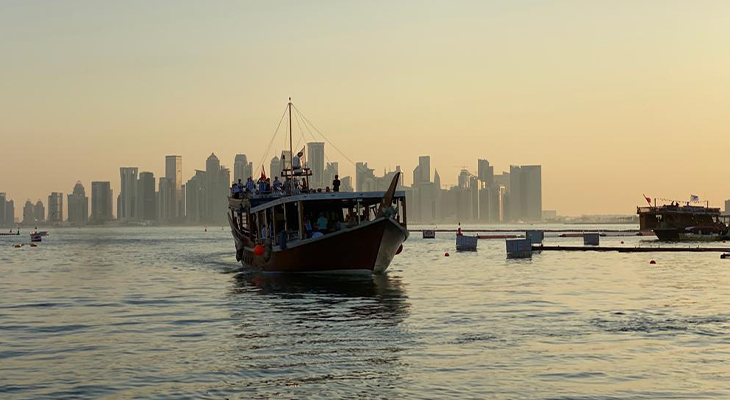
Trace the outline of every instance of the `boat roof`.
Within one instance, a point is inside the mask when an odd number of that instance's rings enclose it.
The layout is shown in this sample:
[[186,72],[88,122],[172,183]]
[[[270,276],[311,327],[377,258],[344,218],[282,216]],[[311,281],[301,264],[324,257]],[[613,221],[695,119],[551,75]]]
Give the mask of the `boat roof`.
[[680,206],[662,205],[664,206],[650,207],[638,207],[637,214],[700,214],[719,215],[721,212],[719,208],[712,208],[701,206],[696,206],[688,205]]
[[[380,192],[322,192],[293,195],[289,195],[278,197],[267,197],[257,196],[250,199],[252,207],[251,212],[253,213],[275,206],[298,201],[313,201],[336,200],[347,200],[382,199],[386,193],[382,191]],[[395,191],[393,198],[405,198],[405,192],[403,191]]]

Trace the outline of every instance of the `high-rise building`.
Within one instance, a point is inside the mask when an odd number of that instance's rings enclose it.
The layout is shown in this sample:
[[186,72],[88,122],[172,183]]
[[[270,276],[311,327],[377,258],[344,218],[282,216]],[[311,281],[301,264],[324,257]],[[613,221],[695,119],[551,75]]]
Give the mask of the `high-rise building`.
[[730,215],[730,200],[725,200],[724,205],[725,216],[726,215]]
[[278,176],[279,177],[283,176],[282,175],[281,173],[283,168],[280,158],[276,156],[275,156],[271,159],[270,164],[270,166],[268,174],[268,177],[273,181],[274,177]]
[[203,222],[206,211],[205,207],[206,201],[205,184],[206,186],[206,171],[196,170],[195,175],[185,184],[186,202],[186,220],[188,223],[197,224]]
[[34,207],[35,217],[36,223],[44,223],[45,221],[45,209],[44,205],[40,199],[36,202],[36,203]]
[[157,207],[157,219],[161,222],[168,222],[174,220],[175,214],[176,203],[174,181],[166,177],[161,177],[159,180],[159,186],[156,199]]
[[528,221],[542,221],[542,202],[541,179],[541,165],[527,165],[521,167],[521,182],[522,186],[521,191],[521,211],[522,219]]
[[120,167],[121,187],[118,203],[117,217],[119,220],[126,221],[137,219],[137,205],[138,195],[137,191],[138,171],[138,167]]
[[12,225],[12,223],[8,224],[6,220],[6,209],[7,197],[6,193],[2,192],[0,192],[0,226],[4,227],[5,226]]
[[327,162],[324,172],[324,186],[332,188],[332,183],[335,177],[338,173],[339,166],[337,162]]
[[431,182],[430,173],[430,156],[419,156],[419,164],[418,164],[420,175],[419,182],[423,183],[427,183]]
[[11,226],[15,225],[15,214],[14,201],[12,200],[7,200],[5,204],[5,220],[6,226]]
[[181,217],[184,213],[184,199],[182,189],[182,157],[175,155],[167,155],[165,162],[165,176],[173,187],[172,199],[170,201],[172,208],[169,212],[171,216],[170,219]]
[[53,224],[54,223],[59,223],[63,222],[63,194],[59,192],[52,192],[48,197],[48,222]]
[[96,223],[100,223],[112,220],[113,218],[112,206],[113,202],[113,194],[109,181],[95,181],[91,183],[92,192],[91,201],[91,220]]
[[478,159],[478,169],[477,176],[480,182],[482,187],[491,187],[494,183],[494,167],[490,165],[489,161],[485,159]]
[[36,224],[35,215],[34,204],[28,199],[25,204],[23,208],[23,212],[22,223],[23,225],[32,226]]
[[349,176],[343,176],[345,177],[341,177],[340,181],[341,181],[340,191],[343,192],[353,192],[354,190],[352,182],[352,178]]
[[155,221],[157,218],[157,213],[155,197],[155,178],[153,172],[142,172],[139,174],[138,187],[138,191],[139,219],[147,221]]
[[253,163],[248,162],[246,154],[236,154],[234,162],[234,180],[238,182],[239,178],[242,182],[246,182],[248,178],[253,176]]
[[79,225],[86,224],[88,220],[88,198],[85,193],[85,189],[79,180],[75,185],[72,194],[67,194],[68,206],[68,222],[75,225]]
[[522,219],[522,206],[521,201],[522,195],[521,170],[520,166],[510,165],[510,187],[507,207],[508,221],[518,221]]
[[217,205],[218,203],[216,193],[217,193],[216,189],[219,185],[218,181],[220,168],[220,161],[216,155],[213,153],[206,159],[206,184],[205,188],[206,196],[206,211],[204,221],[207,222],[212,222],[212,217],[218,209]]
[[325,142],[311,142],[307,144],[307,163],[312,172],[310,188],[325,188],[324,174],[325,156],[324,150]]

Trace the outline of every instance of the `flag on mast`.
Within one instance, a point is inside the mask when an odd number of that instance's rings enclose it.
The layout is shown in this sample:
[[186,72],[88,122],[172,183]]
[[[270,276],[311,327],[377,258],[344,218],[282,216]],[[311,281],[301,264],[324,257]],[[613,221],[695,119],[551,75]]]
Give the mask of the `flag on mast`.
[[262,167],[260,179],[265,180],[266,180],[266,178],[265,169],[263,165],[262,166]]
[[699,202],[700,199],[699,196],[692,194],[690,196],[690,202]]
[[643,196],[649,205],[650,207],[651,205],[651,198],[646,196],[647,195],[643,195]]

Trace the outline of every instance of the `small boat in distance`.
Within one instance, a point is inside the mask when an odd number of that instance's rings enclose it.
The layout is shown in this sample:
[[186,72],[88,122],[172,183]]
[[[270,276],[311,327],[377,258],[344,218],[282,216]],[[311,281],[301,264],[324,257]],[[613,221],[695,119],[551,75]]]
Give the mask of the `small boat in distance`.
[[[306,165],[300,165],[299,154],[296,159],[290,156],[285,160],[280,176],[286,180],[282,186],[268,186],[263,171],[260,190],[246,190],[242,193],[233,192],[229,199],[229,209],[228,218],[236,249],[236,258],[245,267],[264,272],[309,273],[334,272],[341,273],[359,272],[380,273],[385,271],[395,256],[401,252],[403,243],[408,237],[405,192],[397,190],[400,173],[395,173],[386,192],[347,192],[314,190],[310,188],[312,172]],[[289,154],[293,156],[291,134],[291,115],[293,106],[290,99],[287,108],[289,115]]]
[[422,238],[425,239],[435,239],[436,235],[436,234],[435,230],[423,230],[422,233]]
[[0,236],[16,236],[20,235],[20,230],[18,227],[14,233],[12,229],[12,228],[8,231],[10,232],[0,232]]

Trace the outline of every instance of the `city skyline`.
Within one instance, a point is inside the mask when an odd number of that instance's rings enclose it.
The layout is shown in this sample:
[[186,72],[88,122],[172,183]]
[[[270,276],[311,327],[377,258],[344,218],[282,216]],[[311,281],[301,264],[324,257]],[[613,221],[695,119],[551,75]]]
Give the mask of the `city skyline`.
[[[387,12],[350,3],[295,6],[296,14],[276,4],[262,4],[254,10],[243,3],[221,2],[219,8],[182,0],[176,4],[131,2],[101,5],[60,0],[52,3],[9,2],[0,14],[5,33],[0,39],[0,49],[10,61],[3,66],[6,85],[1,93],[3,160],[7,166],[0,171],[1,190],[14,194],[16,216],[26,200],[46,199],[46,182],[65,192],[77,182],[112,180],[114,193],[119,193],[117,166],[134,164],[158,177],[166,175],[158,154],[177,154],[184,158],[183,177],[192,176],[212,150],[230,167],[235,154],[246,153],[257,170],[271,159],[261,159],[288,97],[352,160],[366,160],[377,172],[397,166],[411,172],[419,155],[431,154],[445,184],[455,184],[463,161],[486,157],[503,171],[510,165],[543,164],[543,207],[567,214],[628,214],[642,202],[641,194],[683,200],[692,192],[718,206],[730,195],[730,190],[718,184],[726,174],[721,162],[706,158],[707,148],[730,145],[723,105],[730,85],[730,61],[722,50],[730,41],[722,16],[730,12],[727,2],[706,1],[695,7],[680,1],[614,2],[579,7],[568,1],[515,3],[463,1],[445,3],[404,1],[386,5]],[[354,167],[339,157],[341,175],[355,176]],[[275,16],[280,25],[270,30],[264,22]],[[677,166],[669,179],[667,166]]]

